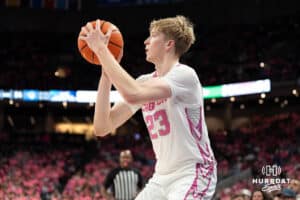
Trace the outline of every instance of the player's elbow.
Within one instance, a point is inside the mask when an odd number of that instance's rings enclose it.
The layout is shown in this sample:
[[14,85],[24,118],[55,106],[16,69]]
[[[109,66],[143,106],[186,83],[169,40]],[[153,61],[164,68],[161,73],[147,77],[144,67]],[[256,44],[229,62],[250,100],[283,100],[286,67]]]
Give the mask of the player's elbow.
[[99,129],[95,129],[94,127],[94,135],[97,137],[103,137],[109,134],[109,132]]
[[93,124],[94,131],[94,135],[98,137],[103,137],[107,135],[111,132],[107,127],[102,127],[96,124]]

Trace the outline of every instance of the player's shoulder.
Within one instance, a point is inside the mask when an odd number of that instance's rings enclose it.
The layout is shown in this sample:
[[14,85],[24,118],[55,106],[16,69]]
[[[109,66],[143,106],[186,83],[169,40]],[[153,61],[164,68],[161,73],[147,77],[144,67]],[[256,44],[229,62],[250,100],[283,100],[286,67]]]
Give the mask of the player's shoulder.
[[154,72],[150,73],[141,75],[140,76],[136,78],[136,80],[142,82],[147,80],[153,77],[154,73]]
[[181,80],[185,82],[189,82],[194,83],[199,82],[198,76],[196,72],[193,68],[189,66],[184,64],[179,63],[175,66],[174,66],[166,76],[168,78],[173,78],[179,80]]
[[185,64],[179,63],[173,67],[170,72],[170,74],[172,74],[176,73],[177,75],[188,76],[197,76],[196,71],[191,67]]

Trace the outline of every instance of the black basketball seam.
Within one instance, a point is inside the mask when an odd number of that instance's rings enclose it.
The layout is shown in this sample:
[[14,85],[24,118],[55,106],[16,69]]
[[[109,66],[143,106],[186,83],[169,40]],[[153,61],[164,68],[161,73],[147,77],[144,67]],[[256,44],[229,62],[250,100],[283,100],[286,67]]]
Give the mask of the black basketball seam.
[[123,47],[111,41],[109,41],[109,43],[117,47],[122,48],[123,48]]
[[100,30],[102,30],[102,28],[106,22],[107,21],[103,21],[103,22],[100,27]]
[[93,51],[92,56],[92,63],[94,63],[95,65],[94,59],[95,53]]

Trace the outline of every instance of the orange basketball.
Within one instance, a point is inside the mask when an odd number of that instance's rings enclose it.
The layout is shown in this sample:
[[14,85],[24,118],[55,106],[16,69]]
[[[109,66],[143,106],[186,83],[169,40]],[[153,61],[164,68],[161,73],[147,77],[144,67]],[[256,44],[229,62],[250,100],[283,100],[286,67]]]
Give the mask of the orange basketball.
[[[124,44],[122,35],[118,28],[113,24],[107,21],[101,20],[100,23],[100,27],[101,31],[105,34],[109,29],[112,25],[112,33],[108,44],[108,48],[118,62],[120,62],[123,55],[123,46]],[[101,63],[97,57],[94,53],[88,46],[85,41],[79,39],[79,37],[78,38],[78,48],[83,58],[92,64],[101,65]],[[95,29],[96,26],[96,21],[91,21],[92,24]],[[84,35],[83,34],[82,31],[81,33],[80,31],[79,36]]]

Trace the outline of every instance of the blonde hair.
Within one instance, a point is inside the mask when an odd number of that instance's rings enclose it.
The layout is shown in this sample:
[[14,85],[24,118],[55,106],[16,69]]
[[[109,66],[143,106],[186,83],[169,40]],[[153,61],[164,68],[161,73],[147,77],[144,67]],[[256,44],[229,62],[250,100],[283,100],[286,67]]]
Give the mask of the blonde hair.
[[149,28],[150,32],[154,30],[161,32],[169,39],[171,39],[175,41],[175,53],[179,56],[180,56],[187,52],[192,44],[195,42],[195,37],[193,25],[189,19],[183,16],[178,15],[180,16],[166,18],[152,21]]

